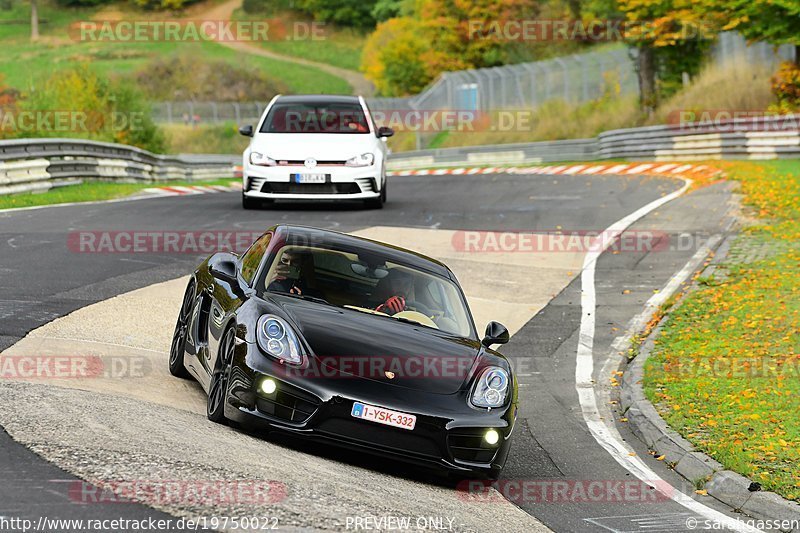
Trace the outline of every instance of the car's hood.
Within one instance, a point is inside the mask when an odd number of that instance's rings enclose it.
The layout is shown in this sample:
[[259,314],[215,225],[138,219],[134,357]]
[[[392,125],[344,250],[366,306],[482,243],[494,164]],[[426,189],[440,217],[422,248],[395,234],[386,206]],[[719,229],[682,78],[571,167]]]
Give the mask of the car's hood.
[[342,161],[367,152],[375,152],[376,137],[371,134],[312,134],[298,133],[294,134],[256,133],[250,150],[259,152],[276,160],[298,160],[303,161],[308,158],[313,158],[319,161]]
[[277,295],[273,295],[270,299],[279,304],[294,323],[314,354],[309,362],[309,374],[332,379],[367,379],[433,393],[450,394],[459,390],[469,375],[482,348],[478,341],[455,336],[433,329],[401,322],[388,317]]

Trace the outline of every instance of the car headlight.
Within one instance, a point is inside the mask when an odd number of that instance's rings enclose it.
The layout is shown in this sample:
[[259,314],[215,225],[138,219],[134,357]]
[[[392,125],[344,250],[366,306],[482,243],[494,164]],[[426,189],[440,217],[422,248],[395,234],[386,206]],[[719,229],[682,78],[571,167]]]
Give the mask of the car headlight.
[[257,324],[257,341],[260,348],[267,354],[285,362],[298,365],[303,363],[304,353],[299,341],[297,335],[288,323],[282,319],[274,315],[267,314],[260,317]]
[[504,369],[494,366],[490,366],[483,370],[474,387],[470,402],[477,407],[491,408],[503,406],[507,399],[510,379],[508,374]]
[[256,152],[251,152],[249,158],[250,164],[254,165],[263,166],[277,166],[277,161],[260,153]]
[[370,153],[365,153],[358,156],[353,157],[349,159],[345,162],[345,165],[351,167],[356,167],[369,166],[373,164],[375,159],[374,154]]

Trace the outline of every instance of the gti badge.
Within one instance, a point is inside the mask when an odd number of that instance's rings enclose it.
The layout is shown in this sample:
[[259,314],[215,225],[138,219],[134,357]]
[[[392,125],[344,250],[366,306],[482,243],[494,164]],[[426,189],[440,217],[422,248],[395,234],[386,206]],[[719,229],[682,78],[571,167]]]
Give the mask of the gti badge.
[[313,158],[309,158],[304,161],[304,163],[305,167],[309,168],[313,168],[317,166],[317,161]]

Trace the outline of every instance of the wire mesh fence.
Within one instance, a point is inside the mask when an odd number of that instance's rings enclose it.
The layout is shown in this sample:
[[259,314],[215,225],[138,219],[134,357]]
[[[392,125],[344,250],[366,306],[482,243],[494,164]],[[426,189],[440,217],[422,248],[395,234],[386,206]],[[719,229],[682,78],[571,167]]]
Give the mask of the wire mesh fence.
[[796,51],[793,45],[776,46],[764,42],[748,43],[741,35],[735,32],[723,32],[718,36],[718,40],[713,50],[713,57],[716,63],[723,65],[730,62],[746,61],[751,64],[774,64],[784,61],[794,61]]
[[[639,93],[635,65],[635,50],[620,44],[592,52],[554,58],[548,60],[490,68],[446,72],[420,94],[406,98],[369,98],[368,103],[373,111],[442,110],[490,111],[505,109],[534,109],[546,101],[583,102],[596,99],[609,90],[621,96]],[[158,123],[197,124],[230,122],[251,123],[257,121],[268,102],[164,102],[153,105],[153,117]],[[736,32],[723,32],[719,37],[709,58],[719,64],[745,61],[751,64],[771,64],[794,59],[795,48],[790,45],[776,47],[767,43],[748,43]]]

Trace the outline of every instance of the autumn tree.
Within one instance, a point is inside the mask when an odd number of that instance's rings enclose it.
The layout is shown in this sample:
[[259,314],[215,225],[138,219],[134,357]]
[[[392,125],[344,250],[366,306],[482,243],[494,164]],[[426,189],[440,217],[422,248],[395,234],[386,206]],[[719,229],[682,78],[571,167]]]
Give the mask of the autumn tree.
[[[501,65],[509,62],[508,49],[512,42],[504,31],[507,22],[535,18],[538,12],[538,0],[417,0],[411,14],[392,18],[380,24],[367,41],[362,57],[362,69],[382,95],[393,96],[416,93],[442,72]],[[408,10],[409,2],[399,2],[397,8],[401,14]]]
[[644,111],[652,113],[659,101],[659,87],[657,83],[661,72],[666,79],[672,76],[681,76],[684,71],[693,74],[697,72],[708,48],[721,24],[719,16],[714,16],[702,9],[698,9],[699,4],[714,0],[618,0],[618,8],[625,18],[624,40],[637,50],[637,73],[639,82],[641,106]]

